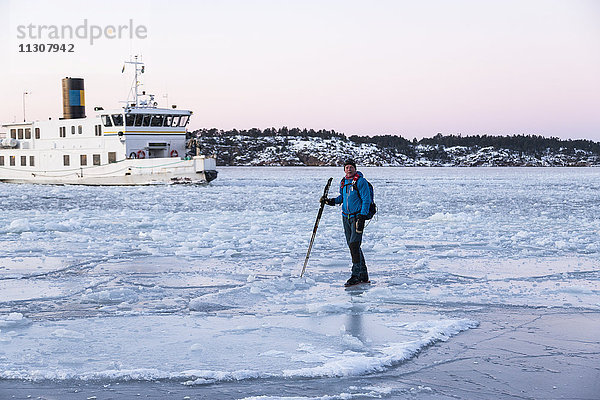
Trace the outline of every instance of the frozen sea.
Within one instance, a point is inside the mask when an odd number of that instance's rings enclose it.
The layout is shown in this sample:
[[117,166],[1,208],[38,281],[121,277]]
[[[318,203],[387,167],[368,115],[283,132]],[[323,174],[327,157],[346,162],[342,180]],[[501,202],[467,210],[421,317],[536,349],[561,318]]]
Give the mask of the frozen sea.
[[183,388],[203,388],[206,398],[272,399],[327,399],[419,397],[435,396],[437,388],[407,385],[395,379],[394,371],[443,343],[450,343],[480,326],[481,314],[498,310],[542,309],[600,312],[600,168],[359,168],[374,185],[379,212],[366,228],[363,249],[373,284],[366,289],[344,289],[343,284],[350,274],[350,257],[342,232],[340,207],[325,207],[305,277],[299,278],[325,182],[334,176],[333,191],[337,191],[342,168],[222,167],[217,180],[206,186],[87,187],[0,184],[0,381],[78,387],[90,383],[109,389],[127,383],[168,383]]

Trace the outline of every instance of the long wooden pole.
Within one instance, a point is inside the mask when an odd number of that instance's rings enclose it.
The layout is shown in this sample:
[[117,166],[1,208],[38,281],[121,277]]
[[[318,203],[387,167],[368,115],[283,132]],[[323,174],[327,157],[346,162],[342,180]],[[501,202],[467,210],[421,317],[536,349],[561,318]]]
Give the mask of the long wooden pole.
[[[314,241],[318,227],[323,211],[325,204],[324,202],[321,202],[320,208],[317,216],[313,230],[312,236],[310,242],[300,277],[302,277],[306,269],[310,254]],[[333,178],[329,178],[324,190],[323,197],[327,198],[329,189],[331,185]]]

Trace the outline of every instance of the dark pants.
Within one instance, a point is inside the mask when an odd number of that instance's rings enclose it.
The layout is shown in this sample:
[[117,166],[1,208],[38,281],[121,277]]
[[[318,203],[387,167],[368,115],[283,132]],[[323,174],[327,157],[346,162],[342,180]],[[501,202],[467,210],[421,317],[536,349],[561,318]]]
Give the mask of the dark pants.
[[356,218],[352,217],[342,216],[343,221],[343,225],[347,243],[352,257],[352,275],[356,276],[365,281],[368,280],[368,273],[363,253],[361,249],[362,233],[356,233]]

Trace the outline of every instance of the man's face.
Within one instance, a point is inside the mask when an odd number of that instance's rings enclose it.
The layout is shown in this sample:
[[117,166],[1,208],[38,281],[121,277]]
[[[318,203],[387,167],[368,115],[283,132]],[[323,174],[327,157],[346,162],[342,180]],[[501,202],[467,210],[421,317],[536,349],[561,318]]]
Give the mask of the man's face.
[[349,164],[344,166],[346,177],[350,177],[354,176],[356,172],[356,168],[352,165]]

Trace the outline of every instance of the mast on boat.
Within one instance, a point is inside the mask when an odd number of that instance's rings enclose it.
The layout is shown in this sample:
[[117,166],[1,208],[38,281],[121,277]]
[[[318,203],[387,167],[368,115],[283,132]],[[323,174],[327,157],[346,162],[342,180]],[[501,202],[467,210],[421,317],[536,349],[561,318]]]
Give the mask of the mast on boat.
[[[129,64],[134,65],[135,74],[134,77],[134,82],[130,90],[130,95],[133,90],[134,103],[132,107],[128,97],[125,108],[147,108],[156,107],[157,103],[153,101],[155,96],[151,94],[147,94],[143,90],[140,94],[139,88],[141,85],[139,81],[139,76],[145,72],[145,66],[143,62],[138,60],[138,55],[134,56],[134,61],[125,61],[125,64]],[[149,96],[149,100],[141,100],[141,96]],[[125,69],[125,65],[123,67],[122,73]]]

